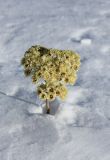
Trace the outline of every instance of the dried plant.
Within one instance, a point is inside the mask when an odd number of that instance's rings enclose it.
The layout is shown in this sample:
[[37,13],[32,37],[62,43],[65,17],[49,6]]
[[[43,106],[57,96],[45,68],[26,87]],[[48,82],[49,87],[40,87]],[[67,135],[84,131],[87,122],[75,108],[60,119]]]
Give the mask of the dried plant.
[[61,99],[65,99],[65,98],[67,94],[67,90],[66,86],[67,84],[74,85],[75,82],[77,78],[77,76],[76,74],[80,66],[80,56],[76,53],[70,50],[66,50],[50,49],[43,47],[39,45],[35,45],[37,46],[33,46],[26,51],[23,58],[22,57],[21,63],[24,67],[24,72],[26,76],[31,76],[32,80],[32,82],[36,84],[37,86],[37,93],[39,96],[39,98],[46,101],[47,113],[49,113],[50,112],[49,101],[53,101],[57,96],[61,98]]

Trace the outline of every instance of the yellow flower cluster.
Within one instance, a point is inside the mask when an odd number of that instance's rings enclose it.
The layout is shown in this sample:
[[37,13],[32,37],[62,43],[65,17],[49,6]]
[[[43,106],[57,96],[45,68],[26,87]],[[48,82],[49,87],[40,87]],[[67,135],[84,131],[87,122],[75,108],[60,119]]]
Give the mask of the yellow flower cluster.
[[58,96],[62,99],[64,99],[67,93],[67,89],[63,84],[59,83],[55,82],[57,83],[48,82],[47,83],[39,85],[37,89],[37,92],[40,98],[46,100],[46,99],[50,101],[54,100],[56,97],[57,96]]
[[24,56],[21,61],[21,62],[24,67],[24,72],[26,76],[31,76],[32,78],[33,83],[37,83],[41,80],[45,81],[44,82],[44,83],[38,86],[38,88],[37,92],[40,98],[44,100],[46,99],[50,100],[54,100],[56,96],[58,96],[62,99],[64,99],[67,93],[67,90],[65,86],[67,84],[72,84],[72,86],[75,82],[77,77],[76,74],[80,66],[80,58],[78,54],[72,51],[68,50],[48,49],[39,45],[35,45],[37,46],[33,46],[26,51]]

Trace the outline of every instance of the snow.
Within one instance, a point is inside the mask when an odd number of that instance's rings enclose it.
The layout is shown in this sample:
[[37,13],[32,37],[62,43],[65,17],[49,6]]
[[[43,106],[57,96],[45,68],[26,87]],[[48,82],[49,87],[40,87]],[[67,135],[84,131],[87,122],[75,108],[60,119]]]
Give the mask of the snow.
[[81,42],[81,44],[86,45],[90,45],[92,43],[91,39],[82,39]]
[[[88,0],[67,0],[26,0],[19,1],[17,0],[5,0],[7,1],[0,0],[0,160],[54,160],[58,159],[65,160],[110,160],[110,82],[110,44],[110,0],[94,0],[96,1]],[[75,86],[68,86],[69,92],[66,100],[62,102],[59,99],[51,103],[51,114],[46,116],[45,112],[44,105],[39,99],[36,94],[36,87],[31,82],[30,78],[24,78],[23,69],[20,64],[20,61],[25,51],[34,44],[39,44],[48,47],[52,47],[62,49],[72,49],[79,53],[81,57],[81,66]]]
[[28,112],[31,114],[35,114],[33,113],[37,114],[35,113],[39,114],[43,114],[43,110],[41,106],[32,106],[34,107],[30,106],[28,109]]

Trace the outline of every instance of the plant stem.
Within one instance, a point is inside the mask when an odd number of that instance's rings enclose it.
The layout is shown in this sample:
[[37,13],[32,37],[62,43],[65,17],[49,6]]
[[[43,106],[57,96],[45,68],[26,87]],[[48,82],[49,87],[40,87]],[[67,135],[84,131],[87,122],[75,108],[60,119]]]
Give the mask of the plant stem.
[[46,113],[49,114],[50,114],[50,109],[49,102],[46,98]]

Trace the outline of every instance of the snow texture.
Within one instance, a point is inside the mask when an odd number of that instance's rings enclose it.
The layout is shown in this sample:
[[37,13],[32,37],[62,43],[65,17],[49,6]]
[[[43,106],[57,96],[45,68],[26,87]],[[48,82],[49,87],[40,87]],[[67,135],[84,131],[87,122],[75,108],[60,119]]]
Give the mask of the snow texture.
[[[4,0],[6,1],[0,0],[0,160],[54,160],[58,159],[63,160],[110,160],[110,0],[47,0]],[[45,113],[44,106],[37,96],[35,91],[35,87],[29,78],[24,78],[23,69],[20,64],[20,61],[25,51],[34,44],[38,44],[46,46],[46,47],[62,49],[71,49],[77,51],[81,57],[81,67],[78,73],[78,79],[75,86],[68,86],[69,92],[67,98],[64,102],[57,100],[51,103],[51,115],[41,114]]]

